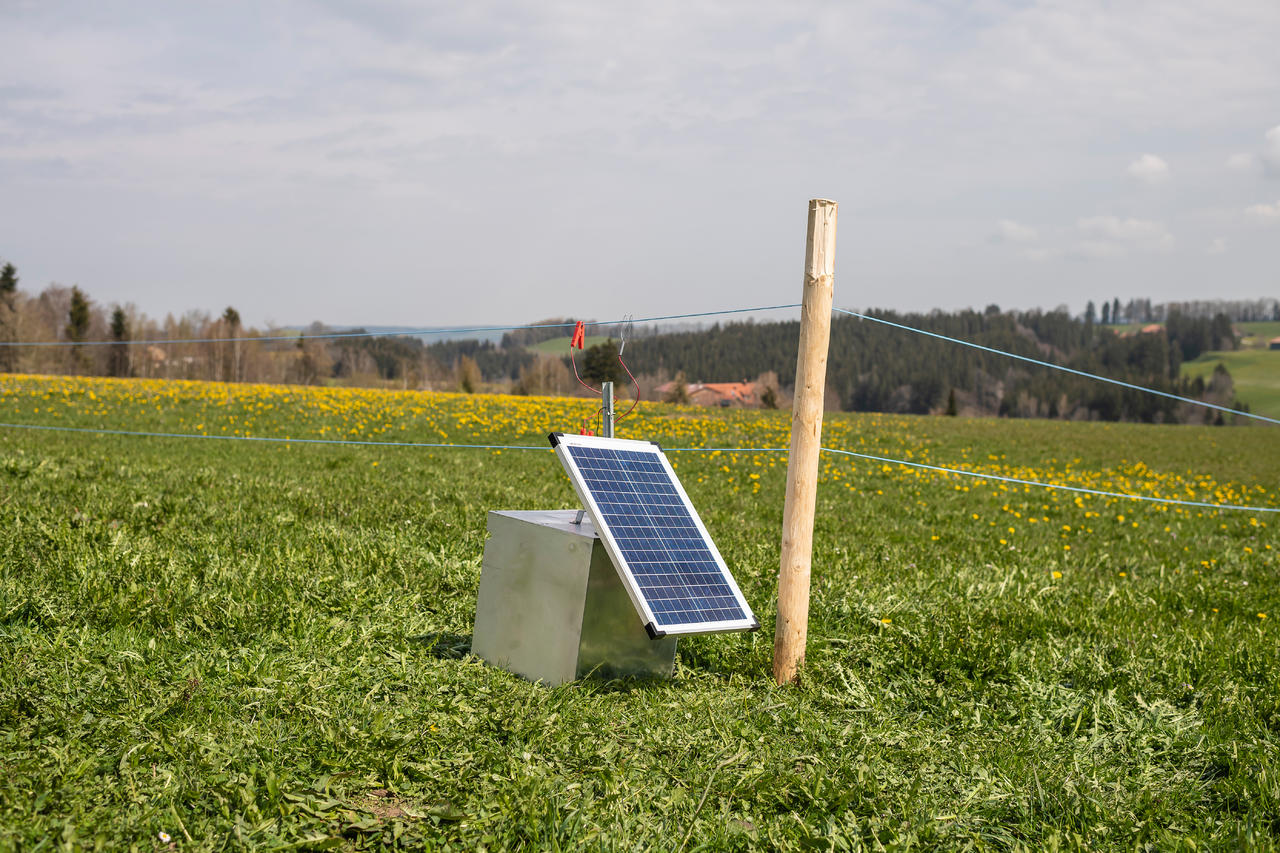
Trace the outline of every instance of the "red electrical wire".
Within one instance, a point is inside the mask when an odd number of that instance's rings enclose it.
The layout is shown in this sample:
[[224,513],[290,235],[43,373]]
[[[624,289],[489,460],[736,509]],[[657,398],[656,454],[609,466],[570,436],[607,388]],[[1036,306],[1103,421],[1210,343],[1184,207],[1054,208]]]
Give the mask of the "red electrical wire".
[[576,361],[572,349],[571,350],[571,364],[572,364],[575,377],[581,385],[596,394],[602,394],[602,391],[592,387],[583,381],[578,373],[576,366]]
[[585,349],[585,329],[583,321],[578,321],[570,341],[570,350],[571,362],[575,377],[581,385],[594,393],[602,395],[602,390],[598,391],[590,386],[582,380],[577,370],[574,352],[575,348],[580,349]]
[[638,404],[640,396],[640,391],[638,383],[625,363],[619,354],[618,360],[631,380],[635,389],[635,393],[632,405],[625,413],[617,418],[615,422],[619,421],[632,413],[632,412]]

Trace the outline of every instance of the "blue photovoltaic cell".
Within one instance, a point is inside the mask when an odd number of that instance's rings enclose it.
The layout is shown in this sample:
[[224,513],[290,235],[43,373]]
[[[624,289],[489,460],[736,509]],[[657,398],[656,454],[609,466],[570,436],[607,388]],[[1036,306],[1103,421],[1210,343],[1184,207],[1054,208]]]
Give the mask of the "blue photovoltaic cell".
[[655,453],[571,444],[565,448],[579,469],[583,481],[598,506],[601,519],[611,533],[657,623],[658,628],[687,624],[744,620],[748,617],[660,458]]

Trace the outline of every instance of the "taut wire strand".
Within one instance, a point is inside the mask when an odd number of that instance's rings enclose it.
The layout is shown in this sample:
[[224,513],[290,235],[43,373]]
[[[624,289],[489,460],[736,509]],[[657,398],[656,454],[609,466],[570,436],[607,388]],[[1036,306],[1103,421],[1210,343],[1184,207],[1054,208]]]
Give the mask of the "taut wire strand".
[[[31,342],[9,341],[0,342],[0,347],[55,347],[164,345],[187,344],[287,341],[384,337],[411,337],[438,334],[457,334],[524,330],[528,329],[574,327],[576,322],[497,326],[480,326],[465,328],[441,327],[372,332],[338,332],[334,333],[238,337],[234,338],[206,338],[114,341],[110,340],[82,341],[45,341]],[[801,307],[798,303],[679,314],[632,319],[630,323],[646,323],[768,311]],[[606,321],[584,321],[585,326],[600,326],[615,325],[622,320]]]
[[1223,406],[1178,395],[1067,367],[1062,365],[1012,353],[930,331],[898,323],[881,318],[837,307],[833,311],[843,314],[980,350],[986,352],[1011,358],[1111,384],[1233,414],[1280,425],[1280,419],[1238,410]]
[[932,465],[851,451],[824,447],[825,452],[840,454],[890,464],[895,464],[938,472],[1052,489],[1057,489],[1093,495],[1151,502],[1172,505],[1191,506],[1216,509],[1228,509],[1261,512],[1280,512],[1280,507],[1270,507],[1215,503],[1121,493],[1011,477]]
[[[264,443],[401,447],[405,448],[546,451],[549,447],[537,445],[494,445],[352,440],[346,439],[317,439],[265,436],[210,435],[204,434],[134,431],[100,428],[8,423],[0,423],[0,428],[71,433],[163,438],[184,438],[251,441]],[[1063,490],[1092,495],[1173,505],[1272,513],[1280,512],[1280,507],[1273,507],[1215,503],[1121,493],[970,471],[827,447],[822,447],[822,451],[889,464],[895,464],[943,473],[1045,488]],[[711,447],[663,447],[663,452],[786,453],[789,448]]]

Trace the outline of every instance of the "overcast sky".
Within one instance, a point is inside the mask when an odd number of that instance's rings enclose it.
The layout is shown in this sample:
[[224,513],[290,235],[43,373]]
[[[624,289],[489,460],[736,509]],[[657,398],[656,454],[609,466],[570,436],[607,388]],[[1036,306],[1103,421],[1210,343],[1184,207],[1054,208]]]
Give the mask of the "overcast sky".
[[797,301],[799,297],[807,199],[821,195],[841,202],[835,302],[848,307],[1083,306],[1087,298],[1280,297],[1280,4],[1274,0],[1000,2],[724,3],[542,1],[530,4],[385,2],[60,3],[0,2],[0,257],[18,265],[24,289],[78,283],[99,303],[132,302],[152,315],[235,305],[249,323],[418,324],[521,323],[552,315],[639,316]]

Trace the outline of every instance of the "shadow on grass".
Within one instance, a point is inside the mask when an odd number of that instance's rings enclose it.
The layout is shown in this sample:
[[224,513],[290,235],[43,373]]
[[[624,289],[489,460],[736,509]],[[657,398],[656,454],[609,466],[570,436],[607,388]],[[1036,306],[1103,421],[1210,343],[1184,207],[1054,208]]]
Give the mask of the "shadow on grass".
[[600,666],[580,676],[572,682],[567,683],[564,687],[593,695],[603,695],[646,691],[668,687],[672,683],[670,678],[653,675],[641,675],[622,673],[605,666]]
[[423,646],[429,656],[442,660],[461,660],[469,655],[472,643],[472,635],[466,635],[449,632],[436,632],[409,637],[408,642]]
[[[603,695],[646,691],[670,687],[673,682],[669,677],[638,675],[617,671],[606,665],[602,665],[554,689],[581,691],[593,695]],[[471,655],[472,635],[449,632],[436,632],[407,637],[408,642],[422,647],[427,655],[438,660],[463,660]]]

